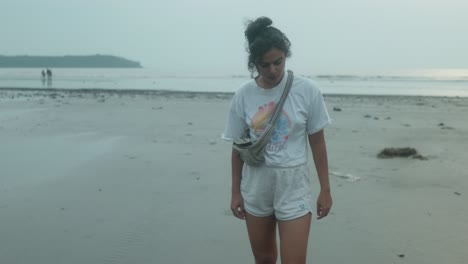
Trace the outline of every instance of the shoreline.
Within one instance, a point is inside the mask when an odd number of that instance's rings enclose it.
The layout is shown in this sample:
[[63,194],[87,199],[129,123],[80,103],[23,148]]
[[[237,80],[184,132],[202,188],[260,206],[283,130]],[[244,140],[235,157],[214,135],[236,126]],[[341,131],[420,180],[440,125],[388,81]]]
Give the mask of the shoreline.
[[[67,94],[98,94],[121,95],[163,96],[168,96],[178,98],[185,98],[202,97],[222,99],[230,99],[234,94],[234,92],[212,92],[208,91],[204,92],[196,91],[159,90],[147,89],[127,89],[83,88],[79,89],[59,88],[38,88],[16,87],[0,87],[0,96],[5,92],[42,92],[45,94],[51,94],[59,92]],[[414,95],[370,94],[337,94],[323,93],[323,96],[327,98],[340,98],[344,97],[355,98],[399,98],[403,99],[408,98],[416,99],[421,98],[438,98],[455,99],[468,100],[468,97],[460,96],[449,96],[427,95]]]

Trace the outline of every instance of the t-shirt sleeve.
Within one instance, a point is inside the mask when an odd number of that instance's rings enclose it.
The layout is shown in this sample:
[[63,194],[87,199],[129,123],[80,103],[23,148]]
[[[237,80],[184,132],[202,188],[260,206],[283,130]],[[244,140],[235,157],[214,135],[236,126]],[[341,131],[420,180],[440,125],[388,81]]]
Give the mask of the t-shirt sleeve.
[[240,138],[247,127],[245,120],[245,114],[243,104],[242,96],[237,92],[234,96],[231,102],[230,108],[227,115],[224,133],[222,134],[222,138],[227,141],[232,141]]
[[325,102],[322,94],[319,89],[312,84],[312,88],[310,92],[310,101],[308,109],[308,114],[306,130],[309,135],[313,134],[321,130],[327,126],[331,124],[331,120],[329,116]]

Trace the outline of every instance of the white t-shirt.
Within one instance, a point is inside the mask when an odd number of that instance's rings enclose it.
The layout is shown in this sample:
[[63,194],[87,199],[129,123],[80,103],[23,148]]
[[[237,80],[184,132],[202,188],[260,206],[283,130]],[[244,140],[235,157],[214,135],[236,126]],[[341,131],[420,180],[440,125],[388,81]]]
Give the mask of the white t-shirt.
[[[310,79],[299,76],[295,76],[289,93],[277,122],[270,140],[265,149],[266,166],[285,167],[296,166],[307,162],[307,135],[318,132],[331,123],[323,97],[320,91]],[[241,137],[246,128],[250,128],[250,136],[255,139],[260,136],[281,97],[287,78],[286,74],[277,86],[270,89],[259,87],[253,79],[242,85],[233,97],[228,115],[224,132],[222,136],[224,140],[231,141]]]

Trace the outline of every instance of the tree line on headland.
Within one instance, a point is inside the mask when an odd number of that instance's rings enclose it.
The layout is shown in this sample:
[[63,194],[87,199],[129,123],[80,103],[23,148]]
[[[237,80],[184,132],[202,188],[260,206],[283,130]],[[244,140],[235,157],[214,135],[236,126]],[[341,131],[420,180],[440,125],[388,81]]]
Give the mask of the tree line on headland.
[[46,67],[55,68],[142,68],[141,64],[138,62],[115,56],[109,55],[96,55],[74,56],[30,56],[26,55],[18,56],[6,56],[0,55],[0,68],[48,68]]

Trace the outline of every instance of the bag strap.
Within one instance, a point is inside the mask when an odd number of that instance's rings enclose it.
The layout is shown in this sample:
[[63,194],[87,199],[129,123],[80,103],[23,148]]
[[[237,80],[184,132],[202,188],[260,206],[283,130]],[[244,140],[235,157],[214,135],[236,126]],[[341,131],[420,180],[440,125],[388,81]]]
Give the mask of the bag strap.
[[290,70],[288,70],[288,75],[284,90],[283,91],[280,100],[275,108],[275,110],[271,116],[270,117],[269,123],[274,124],[278,118],[282,110],[282,108],[286,99],[288,95],[292,84],[293,78],[293,72]]
[[269,121],[264,132],[262,134],[257,140],[255,145],[265,145],[267,144],[269,139],[272,135],[273,129],[275,124],[277,120],[287,97],[291,88],[293,80],[293,72],[290,70],[288,70],[288,75],[285,87],[282,94],[281,98],[276,107],[273,113],[270,117]]

